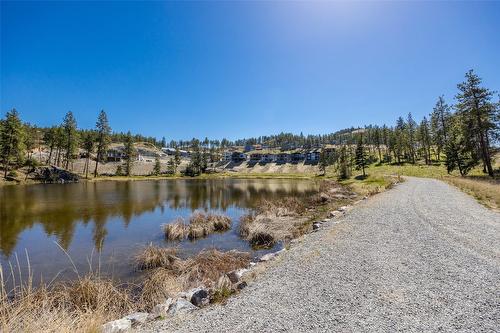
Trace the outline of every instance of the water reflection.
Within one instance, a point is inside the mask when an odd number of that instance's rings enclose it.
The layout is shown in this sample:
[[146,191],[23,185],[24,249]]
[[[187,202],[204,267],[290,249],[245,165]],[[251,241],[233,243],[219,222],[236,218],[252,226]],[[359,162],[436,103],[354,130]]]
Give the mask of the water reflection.
[[[307,181],[275,180],[175,180],[153,181],[101,182],[92,183],[19,186],[5,186],[0,189],[0,249],[5,259],[9,258],[16,249],[20,236],[40,225],[46,237],[55,237],[64,250],[69,248],[79,227],[92,227],[92,245],[100,252],[109,235],[107,225],[109,220],[119,220],[122,225],[121,230],[127,229],[133,220],[146,213],[163,216],[172,216],[173,211],[192,211],[198,209],[225,211],[232,207],[243,208],[253,207],[259,198],[273,198],[288,195],[307,195],[317,187],[314,183]],[[134,241],[134,235],[127,235],[131,241]],[[29,251],[30,244],[23,244]],[[35,240],[42,237],[38,235]],[[118,229],[114,225],[113,230]]]

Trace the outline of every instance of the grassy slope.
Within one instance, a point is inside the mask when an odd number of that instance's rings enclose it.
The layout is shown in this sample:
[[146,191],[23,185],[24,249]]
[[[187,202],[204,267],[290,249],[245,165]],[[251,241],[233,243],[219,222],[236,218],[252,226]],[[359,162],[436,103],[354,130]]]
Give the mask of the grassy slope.
[[[401,165],[377,165],[373,164],[367,169],[367,173],[370,175],[366,181],[380,179],[390,175],[395,177],[402,176],[407,176],[431,178],[439,179],[447,182],[459,188],[463,191],[475,197],[480,202],[486,206],[495,209],[500,209],[500,178],[492,179],[484,175],[480,169],[475,169],[471,171],[470,176],[462,177],[457,173],[448,174],[443,165],[433,165],[429,166],[423,165],[413,165],[409,164]],[[497,157],[497,164],[497,168],[499,160]]]

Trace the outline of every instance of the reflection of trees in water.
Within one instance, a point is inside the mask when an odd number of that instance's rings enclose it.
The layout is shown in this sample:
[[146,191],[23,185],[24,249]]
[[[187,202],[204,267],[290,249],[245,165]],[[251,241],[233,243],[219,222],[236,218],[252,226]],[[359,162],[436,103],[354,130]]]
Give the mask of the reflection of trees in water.
[[38,223],[42,226],[46,234],[57,238],[59,243],[66,249],[69,247],[78,222],[84,225],[93,224],[93,239],[96,249],[100,251],[107,235],[106,224],[111,217],[120,217],[126,229],[133,218],[148,211],[152,212],[159,207],[162,213],[166,209],[219,210],[226,211],[230,206],[245,207],[253,207],[260,198],[271,198],[311,192],[317,187],[312,182],[283,180],[178,180],[156,181],[106,182],[57,185],[11,186],[0,188],[0,228],[0,249],[4,255],[9,256],[15,247],[20,233]]

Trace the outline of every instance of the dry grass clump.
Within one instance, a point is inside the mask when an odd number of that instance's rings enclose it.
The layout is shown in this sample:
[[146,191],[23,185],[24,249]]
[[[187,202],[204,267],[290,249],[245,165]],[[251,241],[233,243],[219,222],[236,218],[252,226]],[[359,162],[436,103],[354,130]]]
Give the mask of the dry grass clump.
[[261,200],[258,206],[258,213],[262,214],[278,216],[295,216],[304,213],[306,209],[306,206],[302,200],[296,197],[287,197],[272,201],[268,200]]
[[196,210],[191,216],[187,225],[182,219],[178,219],[172,223],[163,225],[163,229],[167,240],[181,240],[187,238],[194,240],[205,237],[214,232],[222,232],[230,229],[232,222],[230,218],[224,215],[214,214],[211,213],[207,214]]
[[164,248],[150,244],[142,249],[142,250],[135,254],[134,259],[136,266],[139,270],[153,269],[159,267],[167,267],[172,268],[178,263],[178,258],[175,256],[177,251],[175,248]]
[[54,285],[43,284],[36,288],[32,286],[31,280],[7,292],[5,288],[6,283],[0,267],[0,282],[2,286],[0,298],[0,332],[97,332],[102,324],[107,321],[118,318],[130,312],[134,307],[128,286],[117,286],[112,280],[103,278],[93,273],[70,282],[61,282]]
[[188,226],[184,221],[182,218],[177,219],[171,223],[166,224],[162,225],[165,236],[166,240],[181,240],[186,238],[188,234],[189,230]]
[[167,298],[176,296],[174,295],[181,291],[182,287],[172,269],[160,267],[154,269],[145,279],[142,283],[138,304],[141,304],[144,310],[149,311],[157,304],[164,302]]
[[197,286],[201,284],[208,286],[214,285],[222,275],[233,270],[247,267],[250,263],[250,257],[248,253],[233,251],[223,252],[213,249],[211,250],[204,250],[197,255],[185,261],[182,270],[181,278],[184,285],[188,288]]
[[250,213],[251,214],[246,214],[241,216],[240,219],[239,229],[239,233],[241,237],[246,238],[248,235],[250,230],[250,226],[251,224],[255,219],[255,215]]

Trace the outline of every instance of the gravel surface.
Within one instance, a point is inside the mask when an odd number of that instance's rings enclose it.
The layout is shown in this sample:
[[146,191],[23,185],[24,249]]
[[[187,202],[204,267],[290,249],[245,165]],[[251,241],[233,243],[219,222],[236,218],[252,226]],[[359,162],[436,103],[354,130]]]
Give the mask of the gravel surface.
[[406,182],[389,191],[376,196],[358,205],[345,216],[322,225],[319,232],[308,235],[273,262],[259,278],[224,306],[211,306],[188,316],[151,323],[141,330],[149,332],[302,332],[306,331],[327,332],[500,332],[500,214],[486,209],[469,196],[440,181],[427,179],[408,178]]

